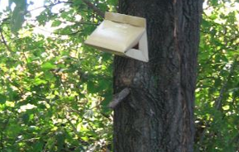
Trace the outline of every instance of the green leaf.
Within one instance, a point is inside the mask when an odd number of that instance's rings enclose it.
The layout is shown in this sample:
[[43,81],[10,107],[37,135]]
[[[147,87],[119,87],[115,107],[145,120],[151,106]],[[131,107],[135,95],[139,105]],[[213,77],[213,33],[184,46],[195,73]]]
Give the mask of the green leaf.
[[108,0],[108,3],[111,5],[116,6],[118,1],[116,0]]
[[94,82],[90,81],[87,83],[87,89],[89,93],[96,93],[97,91],[96,87]]
[[47,81],[39,78],[38,77],[34,79],[33,84],[37,86],[37,85],[46,84],[47,84]]
[[5,95],[1,94],[0,95],[0,104],[4,104],[5,103],[7,99]]
[[50,62],[45,62],[47,63],[42,64],[41,68],[44,70],[49,70],[57,68],[56,67],[56,65],[55,65]]
[[44,78],[49,81],[52,82],[54,82],[56,79],[54,75],[53,76],[52,72],[48,71],[45,71],[44,74]]
[[215,6],[218,4],[218,0],[211,0],[212,5]]
[[56,20],[54,21],[53,21],[51,26],[54,27],[59,27],[57,26],[61,25],[62,22],[60,20]]
[[32,146],[35,148],[33,148],[35,152],[42,152],[43,151],[44,143],[40,142],[38,142]]

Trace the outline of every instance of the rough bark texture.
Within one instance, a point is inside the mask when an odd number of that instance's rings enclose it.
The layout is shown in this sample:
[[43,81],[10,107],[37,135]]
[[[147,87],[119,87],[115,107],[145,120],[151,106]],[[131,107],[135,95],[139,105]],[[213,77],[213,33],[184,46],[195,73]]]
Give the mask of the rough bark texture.
[[121,13],[144,17],[147,19],[147,28],[149,48],[149,55],[150,59],[149,63],[145,63],[131,59],[120,57],[115,57],[114,66],[114,92],[117,93],[126,87],[131,89],[131,94],[114,109],[114,152],[193,152],[194,124],[193,112],[194,104],[194,95],[196,75],[198,46],[199,46],[199,31],[202,5],[202,1],[198,0],[119,0],[119,12]]

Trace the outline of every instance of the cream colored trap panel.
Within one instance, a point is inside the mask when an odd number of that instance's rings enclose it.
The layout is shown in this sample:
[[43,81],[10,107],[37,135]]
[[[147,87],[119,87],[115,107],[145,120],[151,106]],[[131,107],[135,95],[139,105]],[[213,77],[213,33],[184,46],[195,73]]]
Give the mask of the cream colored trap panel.
[[[87,44],[100,49],[104,51],[110,52],[114,54],[128,57],[136,59],[141,61],[148,62],[148,50],[147,43],[146,24],[146,20],[143,18],[130,16],[116,13],[106,13],[105,15],[105,19],[88,38],[85,42]],[[136,49],[132,48],[137,45],[140,46]]]

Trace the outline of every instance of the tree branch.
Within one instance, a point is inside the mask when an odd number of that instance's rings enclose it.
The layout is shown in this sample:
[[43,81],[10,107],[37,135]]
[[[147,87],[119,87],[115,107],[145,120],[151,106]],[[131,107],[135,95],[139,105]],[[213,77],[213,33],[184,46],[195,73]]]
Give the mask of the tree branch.
[[12,52],[11,48],[9,47],[5,39],[1,29],[0,28],[0,33],[2,41],[2,42],[9,52]]
[[[82,0],[87,6],[95,12],[96,12],[96,14],[103,18],[104,18],[104,12],[103,12],[93,4],[89,1],[87,0]],[[34,11],[38,9],[45,8],[57,5],[62,3],[66,3],[67,5],[67,3],[71,4],[73,2],[69,2],[59,1],[59,2],[48,5],[46,5],[34,8],[34,9],[27,11],[27,13],[28,13],[32,11]]]
[[113,100],[109,103],[108,107],[112,109],[113,109],[122,101],[128,96],[130,92],[129,88],[126,88],[124,89],[119,93],[115,95],[114,94]]
[[37,7],[27,11],[26,14],[39,9],[45,8],[46,10],[46,8],[54,6],[60,4],[64,4],[62,3],[66,4],[70,4],[73,2],[69,2],[59,1],[60,2],[49,4],[50,5],[45,5]]
[[231,65],[229,73],[226,79],[223,84],[219,94],[219,96],[216,100],[214,105],[217,110],[219,110],[221,108],[221,104],[223,97],[223,96],[225,92],[229,81],[234,71],[236,64],[236,63],[238,56],[235,56],[232,64]]
[[90,2],[87,0],[82,0],[85,4],[95,12],[96,12],[96,14],[103,18],[104,18],[104,12],[103,12],[98,8]]

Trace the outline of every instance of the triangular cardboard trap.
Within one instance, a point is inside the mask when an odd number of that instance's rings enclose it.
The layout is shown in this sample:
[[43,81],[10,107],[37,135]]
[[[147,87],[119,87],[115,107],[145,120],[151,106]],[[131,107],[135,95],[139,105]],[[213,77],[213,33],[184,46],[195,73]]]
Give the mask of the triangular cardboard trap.
[[147,40],[146,23],[146,19],[140,17],[136,17],[117,13],[113,13],[107,12],[105,14],[105,19],[88,38],[85,42],[86,44],[100,49],[104,51],[110,52],[117,55],[129,57],[138,60],[146,62],[148,62],[148,49]]

